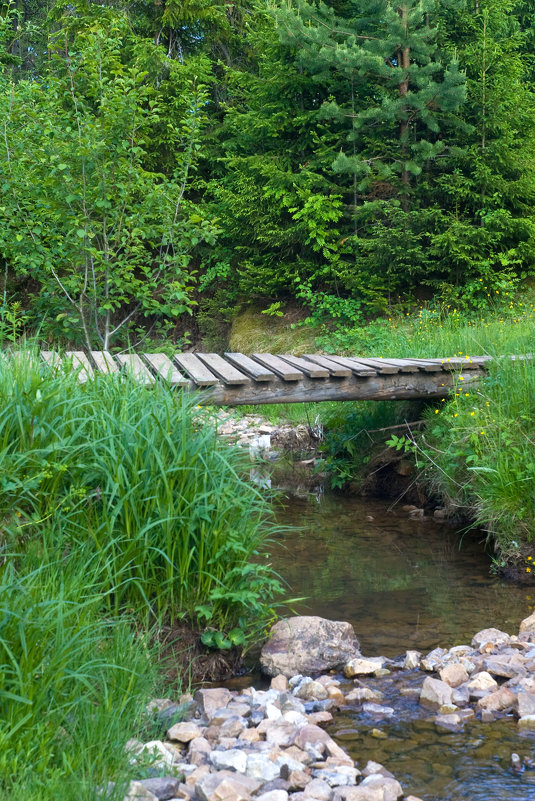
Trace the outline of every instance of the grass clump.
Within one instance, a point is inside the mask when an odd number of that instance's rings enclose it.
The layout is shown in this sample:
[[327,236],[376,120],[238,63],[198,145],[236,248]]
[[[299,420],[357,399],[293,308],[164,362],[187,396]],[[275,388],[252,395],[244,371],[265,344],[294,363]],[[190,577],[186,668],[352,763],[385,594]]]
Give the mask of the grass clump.
[[101,377],[82,385],[70,375],[50,371],[33,356],[14,356],[0,362],[0,513],[2,521],[0,547],[0,789],[8,794],[23,786],[37,798],[70,798],[96,798],[97,786],[131,773],[123,744],[138,732],[146,700],[155,691],[158,630],[178,622],[206,631],[207,641],[219,647],[242,646],[255,639],[274,615],[272,601],[281,586],[262,556],[266,537],[274,531],[265,497],[243,478],[239,451],[219,443],[213,426],[191,398],[164,386],[146,387],[127,378]]
[[447,500],[448,506],[473,519],[475,525],[483,527],[494,540],[501,561],[515,562],[535,539],[535,371],[532,362],[501,359],[490,365],[488,377],[475,387],[464,387],[459,380],[454,396],[441,408],[429,409],[427,431],[418,448],[427,459],[426,472],[433,487]]

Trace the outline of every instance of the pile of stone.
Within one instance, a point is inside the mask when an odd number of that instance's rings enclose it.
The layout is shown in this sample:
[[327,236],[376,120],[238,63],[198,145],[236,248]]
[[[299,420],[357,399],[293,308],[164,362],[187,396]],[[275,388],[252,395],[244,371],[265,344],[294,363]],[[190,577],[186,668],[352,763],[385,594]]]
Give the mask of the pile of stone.
[[147,742],[131,741],[128,745],[134,765],[148,762],[165,777],[132,781],[125,801],[279,801],[421,801],[405,793],[396,778],[381,764],[371,761],[360,768],[323,728],[333,721],[333,711],[349,707],[375,721],[395,718],[395,707],[383,704],[383,693],[365,681],[410,672],[411,681],[422,673],[422,686],[401,686],[400,695],[412,695],[423,715],[430,712],[441,729],[457,731],[474,715],[487,722],[504,715],[516,715],[520,731],[535,731],[535,613],[522,622],[519,634],[511,636],[493,627],[476,633],[470,645],[436,648],[425,656],[412,650],[399,660],[362,656],[351,624],[314,617],[292,617],[277,623],[261,654],[262,669],[271,679],[270,689],[233,691],[225,688],[202,689],[176,703],[166,700],[152,702],[160,721],[184,718],[168,727],[166,739]]
[[314,452],[322,436],[321,427],[317,426],[282,424],[275,425],[267,422],[257,415],[247,415],[237,418],[224,411],[218,411],[216,417],[217,430],[219,435],[228,441],[241,447],[248,448],[252,457],[259,457],[271,460],[277,457],[279,451],[301,451]]
[[437,712],[435,720],[438,726],[458,731],[467,720],[476,715],[484,722],[489,722],[505,715],[515,715],[518,719],[519,731],[535,731],[535,613],[521,622],[519,635],[510,635],[495,628],[484,629],[474,636],[470,645],[461,645],[448,649],[436,648],[424,657],[418,652],[408,651],[403,665],[405,669],[419,669],[437,674],[438,678],[425,677],[418,702],[426,708]]
[[[261,691],[249,687],[240,692],[221,688],[199,689],[193,697],[182,697],[180,712],[185,719],[168,727],[166,739],[143,743],[131,740],[129,747],[133,763],[151,761],[153,767],[169,776],[132,782],[125,800],[166,801],[173,799],[184,801],[347,801],[419,801],[413,796],[404,796],[402,787],[392,774],[378,763],[370,761],[361,769],[322,727],[334,720],[331,712],[346,704],[369,704],[380,699],[380,693],[367,692],[335,675],[317,675],[327,671],[367,662],[361,656],[353,629],[349,624],[329,621],[316,617],[296,617],[277,623],[262,654],[264,671],[273,675],[269,689]],[[161,719],[170,718],[179,711],[178,705],[167,701],[154,701]],[[380,661],[369,660],[374,672],[380,669]],[[304,675],[297,668],[317,676]]]
[[[163,778],[146,779],[131,783],[126,800],[165,801],[172,798],[187,801],[290,801],[396,801],[404,796],[401,784],[381,765],[370,761],[361,771],[343,749],[339,747],[321,726],[333,720],[326,706],[335,707],[341,700],[340,681],[332,676],[321,676],[316,680],[301,676],[289,680],[280,674],[271,681],[271,687],[263,692],[248,688],[239,693],[223,688],[198,690],[193,698],[181,698],[182,703],[189,701],[185,720],[168,727],[166,739],[144,743],[133,741],[129,743],[132,759],[143,763],[149,756],[153,767],[169,774]],[[169,714],[173,707],[161,702],[161,714]]]

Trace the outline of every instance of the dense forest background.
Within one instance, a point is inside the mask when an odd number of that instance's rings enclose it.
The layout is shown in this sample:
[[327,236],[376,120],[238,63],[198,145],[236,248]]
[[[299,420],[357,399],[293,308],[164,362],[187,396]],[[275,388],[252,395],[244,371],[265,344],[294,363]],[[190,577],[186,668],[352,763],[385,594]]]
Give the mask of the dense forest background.
[[107,348],[145,340],[183,342],[210,335],[250,302],[274,315],[288,302],[300,303],[312,320],[333,320],[342,325],[383,315],[418,302],[451,304],[461,309],[484,309],[494,296],[533,275],[535,260],[535,96],[533,91],[535,2],[531,0],[337,0],[331,3],[275,0],[169,0],[97,3],[80,1],[23,0],[3,5],[0,15],[0,292],[2,330],[15,338],[25,327],[46,339]]

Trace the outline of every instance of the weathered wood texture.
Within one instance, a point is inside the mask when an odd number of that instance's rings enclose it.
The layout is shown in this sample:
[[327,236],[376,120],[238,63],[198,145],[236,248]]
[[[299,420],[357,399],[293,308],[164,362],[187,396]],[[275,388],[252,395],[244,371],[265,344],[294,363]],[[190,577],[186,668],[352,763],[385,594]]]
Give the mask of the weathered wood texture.
[[[74,351],[61,354],[51,351],[41,351],[41,358],[51,369],[75,371],[80,381],[92,380],[102,374],[129,374],[148,385],[163,381],[180,388],[200,391],[199,403],[234,406],[249,404],[292,403],[307,401],[382,400],[429,398],[444,398],[455,386],[471,384],[484,374],[490,357],[427,359],[385,359],[314,354],[297,357],[291,355],[253,354],[249,356],[240,353],[208,354],[178,353],[174,355],[135,353],[113,355],[108,352],[89,352]],[[529,355],[509,357],[518,360],[534,358]]]

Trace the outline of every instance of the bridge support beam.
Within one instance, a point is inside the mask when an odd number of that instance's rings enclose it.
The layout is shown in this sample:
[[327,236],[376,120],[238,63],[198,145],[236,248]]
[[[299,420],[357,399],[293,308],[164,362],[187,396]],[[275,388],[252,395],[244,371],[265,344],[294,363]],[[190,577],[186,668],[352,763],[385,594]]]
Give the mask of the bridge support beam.
[[455,388],[472,384],[485,374],[484,369],[472,369],[463,373],[447,372],[434,372],[402,373],[369,377],[352,376],[343,378],[318,379],[304,378],[298,381],[289,381],[228,387],[219,385],[204,390],[199,400],[200,404],[207,405],[230,406],[328,401],[400,400],[444,398]]

